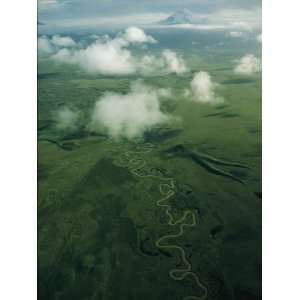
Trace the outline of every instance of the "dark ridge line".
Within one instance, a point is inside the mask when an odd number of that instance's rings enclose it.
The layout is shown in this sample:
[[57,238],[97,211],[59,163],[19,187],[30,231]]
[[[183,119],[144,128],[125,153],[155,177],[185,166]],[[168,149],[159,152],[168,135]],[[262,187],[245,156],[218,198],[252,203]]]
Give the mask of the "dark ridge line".
[[68,151],[72,151],[73,149],[73,147],[72,146],[68,146],[61,143],[59,141],[47,138],[40,138],[42,139],[38,139],[38,141],[46,141],[50,143],[54,144],[63,150]]
[[218,116],[222,118],[234,118],[239,116],[240,115],[236,113],[224,112],[215,112],[217,113],[212,113],[204,115],[202,116],[205,118],[214,117],[218,117]]
[[212,165],[213,164],[221,165],[226,166],[236,167],[250,169],[247,165],[235,162],[229,162],[218,159],[206,154],[192,151],[185,146],[181,144],[175,146],[165,151],[165,153],[183,157],[188,158],[192,160],[203,168],[210,173],[231,179],[232,180],[240,183],[245,185],[245,182],[236,176],[233,175]]

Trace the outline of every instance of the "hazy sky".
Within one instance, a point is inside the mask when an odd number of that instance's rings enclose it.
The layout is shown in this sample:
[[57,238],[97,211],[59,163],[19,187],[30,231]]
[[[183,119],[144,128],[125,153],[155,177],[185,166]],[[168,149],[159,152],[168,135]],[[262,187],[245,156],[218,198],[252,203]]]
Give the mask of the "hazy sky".
[[162,19],[174,12],[181,9],[186,8],[193,12],[195,20],[205,17],[216,22],[228,21],[239,22],[243,21],[253,23],[260,23],[260,12],[261,0],[163,0],[69,0],[38,0],[39,16],[39,21],[62,26],[91,26],[101,24],[148,24]]

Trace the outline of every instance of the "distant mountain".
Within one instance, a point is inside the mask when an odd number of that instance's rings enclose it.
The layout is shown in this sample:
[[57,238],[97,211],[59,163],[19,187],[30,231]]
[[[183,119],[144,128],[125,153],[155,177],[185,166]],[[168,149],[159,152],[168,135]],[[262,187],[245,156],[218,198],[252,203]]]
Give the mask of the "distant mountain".
[[38,21],[37,22],[38,27],[39,26],[46,25],[45,23]]
[[168,25],[185,24],[191,24],[193,23],[192,18],[192,14],[188,9],[184,8],[184,9],[178,11],[173,14],[164,20],[163,20],[157,23],[160,25]]

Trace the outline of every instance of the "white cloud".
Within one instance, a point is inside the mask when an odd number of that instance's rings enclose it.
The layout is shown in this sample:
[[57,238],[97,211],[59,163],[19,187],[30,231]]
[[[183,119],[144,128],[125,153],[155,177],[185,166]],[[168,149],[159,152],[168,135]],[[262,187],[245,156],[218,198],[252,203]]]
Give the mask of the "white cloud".
[[158,90],[148,86],[139,81],[132,84],[129,94],[120,94],[108,92],[96,102],[94,111],[92,116],[91,127],[93,130],[107,134],[114,139],[126,138],[127,139],[137,139],[142,138],[144,133],[150,130],[157,125],[170,121],[170,116],[161,111],[160,100],[162,97],[169,96],[168,90]]
[[57,123],[56,124],[57,128],[63,130],[74,130],[76,129],[78,125],[79,113],[74,111],[73,111],[67,107],[65,107],[60,110],[54,113],[54,119],[55,119]]
[[150,27],[163,28],[169,28],[167,29],[174,28],[186,29],[195,30],[208,31],[219,30],[223,30],[248,31],[252,31],[253,29],[253,25],[246,22],[230,22],[232,23],[224,22],[225,23],[215,22],[217,23],[197,24],[185,24],[165,25],[153,25]]
[[155,43],[156,41],[152,36],[146,35],[146,33],[141,29],[137,27],[133,26],[128,28],[127,28],[122,36],[126,40],[130,43]]
[[190,84],[190,90],[185,90],[185,96],[196,102],[214,104],[222,102],[223,100],[221,97],[216,94],[216,89],[218,85],[214,82],[212,80],[210,75],[206,72],[201,71],[197,73],[196,73],[193,78]]
[[149,74],[154,73],[158,71],[161,72],[162,70],[166,70],[164,71],[167,72],[164,61],[159,57],[152,55],[145,55],[141,57],[139,61],[139,72],[145,74]]
[[172,28],[180,28],[194,30],[218,30],[239,31],[250,32],[256,29],[261,29],[261,7],[257,7],[252,9],[225,9],[217,10],[211,13],[193,14],[194,24],[187,24],[165,25],[151,25],[151,27]]
[[177,55],[177,53],[171,50],[167,49],[162,52],[162,57],[164,60],[166,65],[167,71],[168,69],[170,73],[183,74],[181,73],[187,72],[187,68],[184,61],[182,57]]
[[55,25],[60,27],[77,28],[85,28],[83,27],[92,28],[99,28],[99,26],[106,26],[121,25],[126,27],[130,25],[141,26],[145,26],[145,24],[153,24],[169,16],[169,13],[158,13],[154,12],[148,13],[143,13],[142,12],[135,14],[131,14],[112,16],[83,17],[69,18],[61,20],[56,20]]
[[72,64],[73,62],[72,58],[72,54],[70,50],[65,48],[61,49],[56,53],[52,56],[52,60],[53,59],[58,62],[68,63]]
[[[210,13],[201,13],[193,12],[193,20],[196,24],[181,24],[168,26],[166,27],[179,28],[183,28],[197,30],[217,30],[221,29],[236,30],[245,30],[261,28],[261,10],[260,6],[249,9],[238,9],[240,8],[223,9],[222,6]],[[73,30],[76,28],[99,28],[99,26],[109,26],[118,25],[124,27],[133,25],[145,28],[150,27],[165,27],[167,26],[155,25],[160,21],[166,19],[173,11],[166,12],[160,11],[162,12],[152,12],[150,13],[140,12],[133,14],[89,17],[77,16],[78,17],[59,19],[55,20],[55,26],[62,27],[73,28]],[[195,0],[195,2],[199,2],[199,0]]]
[[150,55],[134,56],[129,48],[130,44],[141,43],[154,43],[155,41],[152,37],[148,35],[141,29],[134,27],[130,27],[122,33],[118,34],[116,38],[112,39],[107,36],[101,37],[84,49],[73,49],[72,51],[65,48],[60,50],[54,55],[51,57],[56,61],[62,63],[75,64],[88,73],[116,75],[123,75],[137,73],[147,74],[156,72],[165,73],[172,73],[181,74],[188,71],[183,58],[174,51],[167,49],[163,51],[161,55],[156,56]]
[[160,56],[149,55],[145,55],[141,57],[138,63],[138,69],[140,73],[147,74],[151,74],[156,73],[165,74],[174,73],[178,75],[185,73],[189,71],[182,56],[178,55],[176,52],[169,49],[165,49]]
[[76,45],[75,41],[70,37],[66,36],[55,35],[51,37],[53,38],[49,38],[46,36],[42,36],[38,38],[38,51],[39,53],[48,54],[52,54],[59,50],[59,48],[66,47],[75,47]]
[[235,73],[241,74],[250,75],[254,73],[259,72],[261,69],[261,64],[260,59],[255,56],[252,54],[247,54],[239,60],[237,61],[237,65],[234,70]]
[[76,64],[84,70],[89,73],[96,73],[114,75],[122,75],[131,74],[136,72],[136,65],[131,53],[128,49],[124,47],[128,44],[124,40],[120,38],[115,39],[104,43],[99,40],[84,49],[76,50],[72,52],[66,49],[62,49],[57,53],[53,57],[54,60],[65,63]]
[[52,45],[49,40],[46,36],[43,36],[38,38],[38,50],[41,54],[42,53],[48,54],[53,53],[54,50]]
[[52,35],[51,42],[52,44],[57,46],[60,47],[72,47],[76,46],[76,44],[74,40],[70,37],[66,36],[54,35],[53,37]]
[[173,25],[154,25],[151,27],[162,28],[178,28],[183,29],[200,30],[218,30],[227,29],[228,27],[227,25],[219,24],[177,24]]

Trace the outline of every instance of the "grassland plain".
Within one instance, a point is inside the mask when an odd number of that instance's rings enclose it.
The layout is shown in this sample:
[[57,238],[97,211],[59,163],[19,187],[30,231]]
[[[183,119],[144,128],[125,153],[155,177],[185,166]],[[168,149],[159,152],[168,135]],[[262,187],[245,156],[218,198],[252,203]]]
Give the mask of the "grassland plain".
[[[180,47],[193,71],[185,76],[147,76],[142,80],[155,87],[172,88],[173,99],[164,104],[163,109],[182,120],[155,129],[145,135],[144,139],[136,142],[110,140],[106,135],[92,132],[86,126],[96,100],[107,91],[126,93],[137,76],[121,76],[89,75],[72,66],[58,65],[47,59],[40,59],[38,69],[38,285],[39,299],[72,299],[139,300],[199,299],[238,300],[252,300],[261,298],[261,74],[240,77],[234,73],[231,60],[244,50],[242,45],[238,50],[231,44],[230,48],[224,47],[220,58],[219,48],[205,52],[204,46],[188,51]],[[182,93],[189,83],[194,73],[200,69],[210,72],[215,81],[219,83],[218,93],[225,99],[224,103],[213,106],[184,100]],[[179,245],[184,251],[192,270],[207,289],[207,296],[191,275],[179,281],[169,276],[170,270],[186,268],[179,251],[157,246],[156,241],[163,236],[179,234],[181,224],[193,224],[193,217],[196,223],[192,226],[185,226],[182,234],[167,241],[169,245]],[[73,132],[58,129],[53,113],[65,105],[80,112],[78,127]],[[180,220],[186,211],[193,212],[175,226],[169,226],[165,208],[157,206],[157,201],[162,198],[160,186],[166,184],[166,177],[174,180],[173,193],[166,201],[175,220]],[[249,167],[243,168],[219,162],[237,162]],[[154,36],[170,47],[176,38],[171,41]],[[151,143],[151,151],[140,151],[147,143]],[[138,177],[132,170],[142,162]],[[182,155],[183,148],[193,155]]]

